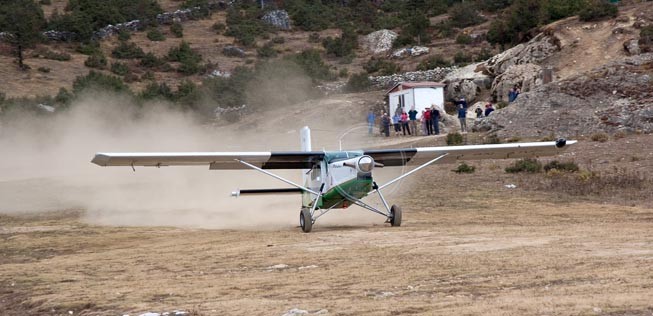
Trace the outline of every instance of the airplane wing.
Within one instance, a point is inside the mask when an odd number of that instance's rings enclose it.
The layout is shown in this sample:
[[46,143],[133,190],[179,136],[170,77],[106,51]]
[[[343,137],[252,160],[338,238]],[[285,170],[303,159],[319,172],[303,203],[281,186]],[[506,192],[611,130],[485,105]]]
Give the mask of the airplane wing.
[[[97,153],[91,162],[101,166],[148,166],[152,167],[175,166],[197,166],[206,165],[212,170],[239,169],[247,169],[251,168],[238,161],[243,161],[263,169],[310,169],[318,162],[324,159],[328,153],[320,151],[286,151],[284,152],[173,152],[151,153]],[[514,158],[526,158],[548,156],[558,154],[577,141],[569,141],[560,140],[551,142],[516,143],[502,144],[429,147],[365,150],[361,154],[371,156],[375,161],[387,166],[401,166],[410,163],[419,164],[427,162],[439,156],[446,154],[444,158],[440,159],[436,163],[450,163],[459,160],[495,159]]]
[[566,141],[561,139],[557,141],[545,142],[515,143],[501,144],[453,146],[433,147],[426,147],[395,149],[365,150],[364,154],[372,157],[377,162],[387,166],[401,166],[409,163],[414,164],[420,164],[425,163],[439,156],[446,154],[446,156],[436,162],[439,163],[451,163],[457,161],[468,160],[491,159],[522,158],[533,158],[558,154],[566,149],[569,145],[573,145],[577,141]]
[[91,162],[101,166],[148,166],[152,167],[175,166],[197,166],[206,165],[212,170],[237,169],[250,169],[238,160],[246,162],[263,169],[311,169],[315,163],[323,159],[325,152],[319,152],[289,151],[287,152],[173,152],[151,153],[97,153]]

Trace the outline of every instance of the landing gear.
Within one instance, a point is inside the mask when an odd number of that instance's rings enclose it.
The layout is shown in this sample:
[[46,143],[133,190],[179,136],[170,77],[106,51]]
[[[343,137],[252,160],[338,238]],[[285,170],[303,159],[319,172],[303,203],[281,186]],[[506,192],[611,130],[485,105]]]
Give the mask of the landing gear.
[[308,208],[302,208],[300,214],[300,225],[302,229],[303,232],[307,233],[311,232],[313,223],[313,220],[311,214],[311,210]]
[[396,205],[392,205],[390,212],[390,216],[389,220],[392,227],[401,225],[402,217],[402,208]]

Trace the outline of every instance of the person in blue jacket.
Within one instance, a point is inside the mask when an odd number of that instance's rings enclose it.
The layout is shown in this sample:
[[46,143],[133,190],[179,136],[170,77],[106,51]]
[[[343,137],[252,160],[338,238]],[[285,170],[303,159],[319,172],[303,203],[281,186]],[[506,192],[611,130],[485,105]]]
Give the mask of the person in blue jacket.
[[458,116],[461,126],[461,131],[463,132],[467,132],[466,119],[466,113],[467,111],[463,104],[459,104],[458,112]]
[[371,135],[373,134],[373,128],[375,123],[376,117],[376,116],[373,110],[371,109],[370,109],[367,116],[368,128],[368,134]]

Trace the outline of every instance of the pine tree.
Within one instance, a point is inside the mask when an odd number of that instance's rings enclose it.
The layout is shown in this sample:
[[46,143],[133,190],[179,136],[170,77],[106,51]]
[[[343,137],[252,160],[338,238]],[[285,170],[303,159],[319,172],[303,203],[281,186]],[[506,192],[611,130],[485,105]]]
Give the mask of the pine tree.
[[6,34],[4,39],[16,47],[16,55],[20,69],[25,69],[23,54],[24,49],[31,47],[37,43],[42,39],[42,30],[45,25],[45,20],[42,8],[32,0],[0,0],[0,29]]

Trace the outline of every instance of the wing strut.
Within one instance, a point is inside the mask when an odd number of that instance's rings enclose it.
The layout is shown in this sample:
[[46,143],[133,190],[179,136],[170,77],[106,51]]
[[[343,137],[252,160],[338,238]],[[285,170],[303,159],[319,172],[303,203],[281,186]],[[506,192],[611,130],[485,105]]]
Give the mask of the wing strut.
[[310,193],[317,195],[321,195],[322,194],[315,191],[293,182],[275,174],[258,167],[245,161],[238,159],[234,159],[238,162],[253,169],[275,178],[288,184],[293,186]]
[[449,154],[445,153],[433,159],[402,175],[386,183],[372,191],[367,194],[370,194],[379,191],[384,188],[410,175],[418,171],[427,166],[432,164],[445,157]]

